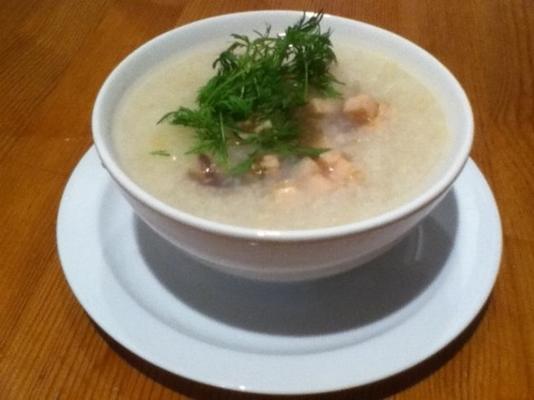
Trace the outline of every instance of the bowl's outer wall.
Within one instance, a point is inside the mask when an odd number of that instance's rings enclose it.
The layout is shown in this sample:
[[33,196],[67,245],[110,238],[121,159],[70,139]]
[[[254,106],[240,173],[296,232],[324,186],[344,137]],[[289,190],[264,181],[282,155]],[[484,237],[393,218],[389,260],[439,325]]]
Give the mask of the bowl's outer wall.
[[[298,239],[284,240],[284,231],[279,239],[261,236],[260,232],[230,226],[216,229],[213,222],[199,219],[170,208],[148,194],[128,177],[116,162],[111,137],[112,119],[118,102],[128,87],[141,74],[176,52],[208,41],[218,36],[224,37],[235,31],[249,31],[265,21],[273,21],[273,31],[281,30],[301,16],[300,12],[267,11],[227,15],[196,22],[166,33],[136,50],[114,70],[103,86],[97,98],[93,115],[93,136],[100,158],[137,214],[155,231],[196,258],[227,272],[252,278],[275,280],[300,280],[333,274],[359,265],[386,250],[431,211],[451,186],[467,159],[472,140],[473,126],[470,105],[461,87],[452,75],[434,58],[423,50],[402,38],[384,30],[362,23],[332,16],[325,16],[326,26],[334,27],[335,33],[370,45],[394,58],[405,60],[424,83],[430,84],[441,94],[439,99],[444,109],[453,137],[453,151],[444,162],[446,171],[433,188],[412,202],[418,205],[405,205],[406,212],[400,208],[377,218],[379,222],[371,220],[355,229],[347,225],[334,230],[344,234],[298,234]],[[372,227],[363,229],[363,225]]]
[[340,273],[360,265],[383,253],[396,243],[440,202],[447,192],[443,193],[439,198],[412,214],[391,224],[372,230],[344,236],[319,240],[297,241],[280,241],[258,237],[258,240],[227,236],[203,230],[169,218],[138,200],[119,186],[121,191],[138,216],[158,234],[201,262],[227,273],[253,279],[273,281],[294,281],[312,279]]

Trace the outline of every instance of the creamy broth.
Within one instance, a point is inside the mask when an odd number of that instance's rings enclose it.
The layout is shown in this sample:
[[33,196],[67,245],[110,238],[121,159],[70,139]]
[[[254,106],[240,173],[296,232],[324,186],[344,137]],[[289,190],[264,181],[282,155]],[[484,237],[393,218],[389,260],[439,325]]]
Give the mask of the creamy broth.
[[[425,186],[449,150],[451,140],[444,115],[432,92],[421,83],[401,65],[377,53],[334,41],[338,63],[331,68],[333,73],[344,85],[339,88],[342,93],[367,93],[387,106],[387,121],[374,129],[363,127],[351,135],[338,135],[330,144],[342,150],[359,170],[359,178],[328,193],[301,196],[296,200],[287,201],[272,194],[278,182],[272,179],[259,179],[250,183],[227,187],[217,187],[201,185],[186,173],[196,162],[196,156],[183,154],[194,144],[194,131],[188,128],[166,124],[155,125],[163,114],[180,106],[193,107],[198,89],[213,75],[212,62],[224,46],[215,45],[188,52],[159,65],[137,81],[125,94],[119,105],[112,129],[115,151],[124,170],[136,183],[161,200],[179,209],[210,220],[241,226],[266,229],[306,229],[351,223],[374,216],[396,207],[418,194]],[[149,154],[157,150],[167,150],[170,157]]]

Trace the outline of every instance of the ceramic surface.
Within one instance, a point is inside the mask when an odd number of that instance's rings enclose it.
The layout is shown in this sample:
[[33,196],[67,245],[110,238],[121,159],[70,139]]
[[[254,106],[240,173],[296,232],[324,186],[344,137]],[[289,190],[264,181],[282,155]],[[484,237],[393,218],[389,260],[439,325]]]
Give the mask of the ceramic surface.
[[136,216],[101,166],[93,148],[84,157],[69,180],[60,205],[57,228],[59,254],[66,278],[80,303],[99,326],[127,349],[152,363],[173,373],[211,385],[243,391],[278,394],[316,393],[337,390],[377,381],[415,365],[439,350],[456,337],[478,313],[494,285],[501,257],[501,226],[494,199],[483,177],[473,162],[469,162],[451,191],[434,211],[391,250],[367,264],[342,274],[312,281],[287,283],[260,282],[224,274],[195,261],[164,240]]
[[467,160],[473,137],[473,120],[468,99],[458,82],[443,65],[423,49],[393,33],[364,23],[329,15],[324,16],[323,29],[331,28],[334,36],[345,37],[360,43],[364,46],[383,53],[404,64],[424,82],[435,91],[446,115],[453,138],[452,150],[430,187],[418,196],[402,206],[373,218],[356,223],[320,229],[285,231],[251,229],[218,223],[197,217],[168,206],[139,187],[123,172],[115,159],[110,136],[112,118],[117,104],[127,87],[141,75],[159,62],[188,48],[200,45],[215,36],[228,36],[237,29],[242,33],[250,33],[267,23],[271,24],[273,32],[282,31],[301,17],[303,13],[294,11],[265,11],[224,15],[195,22],[168,32],[152,40],[133,52],[112,73],[102,87],[95,103],[92,125],[94,141],[103,164],[119,185],[126,198],[140,217],[158,233],[191,255],[227,272],[256,279],[283,281],[310,279],[337,273],[364,263],[388,249],[432,210],[445,195]]

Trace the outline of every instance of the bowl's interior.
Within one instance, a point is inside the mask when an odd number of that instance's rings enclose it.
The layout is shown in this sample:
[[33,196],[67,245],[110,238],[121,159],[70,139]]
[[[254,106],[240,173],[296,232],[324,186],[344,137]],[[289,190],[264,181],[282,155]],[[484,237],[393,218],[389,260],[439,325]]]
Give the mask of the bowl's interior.
[[[231,235],[257,236],[257,230],[236,227],[204,220],[172,208],[151,196],[133,182],[120,168],[114,154],[111,137],[111,128],[114,112],[126,89],[140,76],[164,60],[182,51],[222,37],[228,37],[232,32],[249,34],[268,24],[272,26],[272,32],[282,31],[303,15],[299,11],[261,11],[225,15],[202,20],[173,30],[159,36],[134,51],[113,71],[104,84],[97,98],[93,114],[93,134],[96,147],[104,165],[119,184],[137,198],[164,214],[181,221],[207,229]],[[451,151],[444,159],[428,186],[420,195],[398,208],[373,218],[356,223],[330,228],[285,232],[272,232],[277,238],[289,237],[337,235],[346,232],[360,231],[382,225],[402,217],[427,204],[450,186],[466,162],[472,142],[473,128],[471,109],[464,91],[449,71],[430,54],[407,40],[388,31],[363,23],[339,17],[326,15],[322,24],[325,29],[331,28],[333,37],[347,38],[363,47],[380,52],[389,57],[402,63],[436,94],[445,114],[452,137]]]

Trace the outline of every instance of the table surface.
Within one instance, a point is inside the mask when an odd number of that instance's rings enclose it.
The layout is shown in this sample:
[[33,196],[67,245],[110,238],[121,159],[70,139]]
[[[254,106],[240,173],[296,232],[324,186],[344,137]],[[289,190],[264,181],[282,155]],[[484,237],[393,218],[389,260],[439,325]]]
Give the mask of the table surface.
[[477,131],[472,156],[490,183],[500,208],[504,233],[504,254],[497,283],[487,305],[467,330],[447,348],[423,363],[399,375],[371,385],[315,398],[342,399],[527,399],[534,390],[534,153],[534,4],[530,1],[484,1],[480,0],[430,1],[233,1],[137,0],[131,1],[3,0],[0,6],[0,279],[0,398],[5,399],[243,399],[271,398],[223,391],[171,375],[147,363],[117,345],[91,321],[76,301],[64,279],[57,254],[55,230],[57,208],[65,183],[78,160],[91,145],[90,115],[96,92],[111,69],[133,49],[159,33],[200,18],[243,10],[276,8],[318,10],[372,23],[403,35],[436,55],[459,79],[472,101]]

